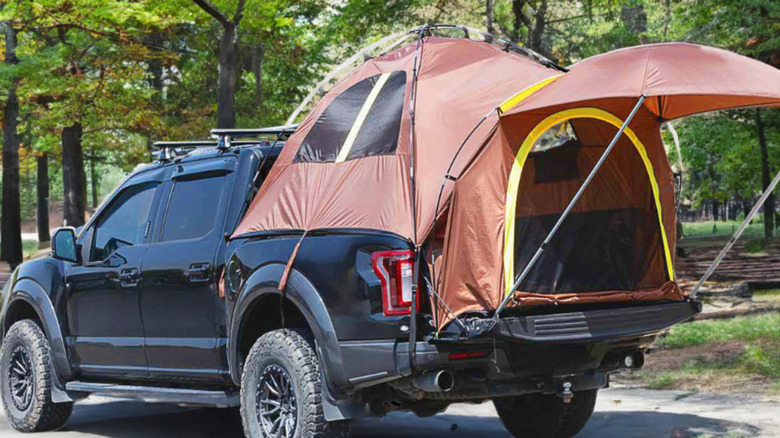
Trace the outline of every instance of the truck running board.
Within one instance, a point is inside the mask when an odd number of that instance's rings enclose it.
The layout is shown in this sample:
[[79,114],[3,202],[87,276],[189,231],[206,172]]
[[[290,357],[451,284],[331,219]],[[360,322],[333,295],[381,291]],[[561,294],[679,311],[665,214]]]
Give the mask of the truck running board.
[[492,318],[468,319],[467,323],[475,333],[489,334],[495,337],[534,342],[592,342],[608,340],[617,340],[657,333],[668,327],[691,318],[701,312],[701,303],[696,301],[685,301],[681,302],[665,303],[609,309],[538,315],[502,317],[495,326]]
[[108,397],[127,398],[134,398],[160,402],[224,408],[239,406],[239,395],[231,391],[212,391],[158,387],[123,385],[106,383],[76,382],[68,382],[66,386],[66,392],[85,393]]

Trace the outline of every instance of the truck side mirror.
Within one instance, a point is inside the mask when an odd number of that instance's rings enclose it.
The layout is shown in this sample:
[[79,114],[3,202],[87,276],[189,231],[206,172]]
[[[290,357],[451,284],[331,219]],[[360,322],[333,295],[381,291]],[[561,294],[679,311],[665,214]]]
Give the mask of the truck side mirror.
[[76,263],[78,263],[78,255],[75,230],[72,228],[68,227],[66,228],[60,228],[56,231],[52,240],[52,254],[55,259]]

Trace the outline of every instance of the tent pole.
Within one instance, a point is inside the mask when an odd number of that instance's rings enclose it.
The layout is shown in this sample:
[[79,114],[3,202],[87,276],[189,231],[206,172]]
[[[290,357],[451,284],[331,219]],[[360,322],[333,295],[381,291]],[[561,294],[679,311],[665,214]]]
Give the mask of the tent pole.
[[416,188],[416,148],[415,127],[417,88],[418,79],[422,64],[422,55],[425,33],[429,29],[425,26],[420,28],[418,38],[413,65],[413,75],[410,93],[410,99],[408,107],[410,118],[409,136],[410,146],[409,168],[410,178],[411,204],[414,252],[414,261],[412,289],[412,300],[410,312],[409,333],[409,342],[408,347],[411,371],[416,369],[417,317],[418,312],[417,301],[420,286],[419,281],[421,250],[421,246],[418,241],[417,228],[417,212],[416,203],[417,199]]
[[696,285],[689,296],[690,300],[695,300],[699,290],[708,279],[721,262],[727,253],[736,242],[763,205],[768,197],[773,191],[780,181],[780,173],[779,171],[770,184],[761,196],[743,222],[719,254]]
[[642,95],[606,149],[601,156],[560,217],[532,258],[525,267],[520,275],[495,312],[494,319],[497,323],[499,315],[514,296],[514,292],[518,289],[551,241],[564,221],[580,198],[612,150],[616,145],[619,139],[642,105],[645,99],[645,95]]

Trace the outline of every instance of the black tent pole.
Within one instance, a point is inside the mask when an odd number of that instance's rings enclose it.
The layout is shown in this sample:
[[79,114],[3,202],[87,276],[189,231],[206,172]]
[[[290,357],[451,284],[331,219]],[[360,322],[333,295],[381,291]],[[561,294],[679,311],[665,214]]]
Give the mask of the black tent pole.
[[599,159],[564,211],[532,258],[527,264],[522,272],[495,312],[494,318],[494,322],[498,322],[500,313],[512,299],[515,293],[538,260],[548,246],[562,224],[582,195],[617,143],[619,139],[642,105],[645,99],[645,95],[642,95],[608,146]]
[[414,133],[418,75],[421,68],[423,43],[427,26],[420,27],[413,67],[413,75],[410,93],[409,111],[410,115],[410,156],[409,160],[412,221],[414,241],[414,263],[412,287],[412,300],[410,312],[408,353],[409,352],[410,368],[413,372],[416,367],[417,317],[417,300],[420,285],[419,281],[421,250],[421,246],[417,240],[417,219],[415,173],[415,154],[416,142]]

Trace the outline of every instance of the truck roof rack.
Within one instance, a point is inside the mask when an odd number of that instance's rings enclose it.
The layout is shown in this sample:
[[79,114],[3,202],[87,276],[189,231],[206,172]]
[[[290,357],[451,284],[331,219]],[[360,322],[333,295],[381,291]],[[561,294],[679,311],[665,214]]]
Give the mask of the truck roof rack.
[[157,161],[161,162],[165,162],[182,155],[186,155],[186,153],[177,152],[177,150],[181,150],[203,148],[210,148],[226,150],[230,147],[253,146],[271,146],[270,140],[235,141],[230,143],[226,147],[222,141],[217,141],[209,140],[207,141],[160,141],[153,143],[152,148],[159,150]]
[[276,136],[281,139],[285,139],[295,132],[299,125],[297,123],[292,125],[280,126],[251,129],[214,129],[210,131],[212,138],[220,139],[221,141],[226,140],[233,144],[233,139],[258,137],[267,136]]
[[245,138],[252,138],[268,136],[276,136],[276,140],[285,140],[297,129],[298,124],[293,125],[271,127],[252,129],[214,129],[210,131],[211,136],[218,140],[194,141],[160,141],[153,143],[152,147],[159,150],[158,161],[162,162],[169,161],[177,155],[176,150],[180,149],[203,148],[215,148],[221,150],[226,150],[231,147],[261,145],[264,143],[270,144],[268,139],[261,139],[238,141],[234,139]]

